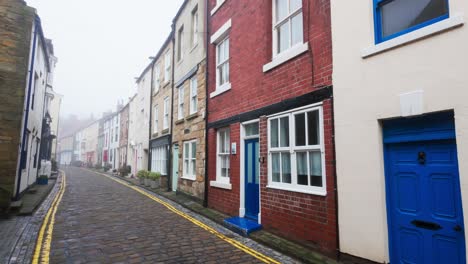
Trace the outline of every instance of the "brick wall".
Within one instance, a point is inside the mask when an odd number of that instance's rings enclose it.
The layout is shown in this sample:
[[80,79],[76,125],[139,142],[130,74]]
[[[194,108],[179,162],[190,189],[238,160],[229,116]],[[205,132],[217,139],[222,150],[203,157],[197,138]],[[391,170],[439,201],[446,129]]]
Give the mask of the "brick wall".
[[22,122],[29,58],[31,38],[31,33],[35,10],[26,6],[23,1],[13,0],[0,0],[0,112],[0,123],[2,128],[0,130],[0,210],[8,206],[10,199],[13,194],[16,176],[17,161],[20,142],[21,122]]

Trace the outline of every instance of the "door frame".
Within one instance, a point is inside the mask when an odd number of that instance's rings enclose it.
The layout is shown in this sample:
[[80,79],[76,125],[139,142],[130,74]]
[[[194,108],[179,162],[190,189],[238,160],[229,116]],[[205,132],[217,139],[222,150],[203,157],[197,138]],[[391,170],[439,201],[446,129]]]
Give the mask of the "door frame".
[[[390,172],[390,145],[401,143],[426,142],[432,142],[440,140],[454,140],[457,147],[454,111],[443,111],[445,112],[430,113],[420,116],[408,117],[404,117],[388,120],[382,120],[381,125],[383,144],[383,157],[384,173],[386,214],[388,238],[388,256],[391,263],[398,262],[392,259],[394,257],[393,248],[394,236],[392,226],[392,216],[391,211],[392,205],[391,196],[391,187],[389,182]],[[461,196],[461,191],[460,172],[458,172],[460,192]],[[462,203],[462,214],[464,219],[463,205]],[[458,158],[457,156],[457,165],[459,169]],[[466,242],[466,230],[465,232],[465,244]]]
[[[243,122],[240,125],[240,183],[240,194],[239,217],[245,217],[245,211],[246,213],[245,204],[245,194],[246,196],[245,187],[245,140],[252,139],[259,139],[259,150],[261,145],[260,135],[247,137],[245,131],[245,126],[251,124],[258,123],[260,127],[260,119],[254,119],[249,121]],[[259,206],[258,223],[261,224],[261,205],[260,176],[261,166],[259,166]],[[259,132],[260,134],[260,129]]]

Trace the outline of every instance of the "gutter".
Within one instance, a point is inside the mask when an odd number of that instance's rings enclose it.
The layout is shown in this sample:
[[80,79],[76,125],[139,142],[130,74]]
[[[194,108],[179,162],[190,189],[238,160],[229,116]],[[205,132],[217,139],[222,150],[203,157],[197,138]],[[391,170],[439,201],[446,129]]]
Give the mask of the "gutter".
[[29,78],[28,91],[26,101],[26,106],[23,127],[21,145],[21,149],[19,165],[17,175],[18,179],[16,189],[16,193],[13,201],[19,201],[19,196],[21,183],[22,165],[25,161],[25,155],[24,157],[25,150],[26,136],[27,126],[29,118],[30,98],[31,96],[32,84],[34,67],[36,51],[36,47],[38,28],[36,21],[34,21],[34,35],[32,45],[31,62],[30,60]]
[[209,186],[208,188],[209,180],[208,174],[209,162],[209,154],[208,149],[209,151],[208,144],[209,144],[208,137],[208,105],[209,101],[208,99],[209,95],[208,86],[209,80],[208,82],[209,74],[209,45],[210,45],[208,36],[210,31],[209,24],[209,15],[208,11],[209,7],[209,1],[205,0],[205,27],[206,31],[205,40],[206,57],[205,64],[206,69],[205,70],[205,172],[204,170],[205,176],[205,180],[203,206],[208,208],[208,196]]

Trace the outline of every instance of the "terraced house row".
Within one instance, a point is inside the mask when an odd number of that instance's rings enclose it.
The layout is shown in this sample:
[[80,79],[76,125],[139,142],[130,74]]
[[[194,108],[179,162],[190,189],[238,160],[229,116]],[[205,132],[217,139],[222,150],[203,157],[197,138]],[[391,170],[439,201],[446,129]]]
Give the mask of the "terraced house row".
[[466,263],[466,253],[464,212],[468,205],[468,168],[468,77],[466,69],[468,34],[465,24],[468,2],[461,0],[385,0],[361,1],[313,0],[186,0],[173,19],[171,34],[137,79],[137,94],[118,110],[103,137],[104,147],[97,158],[102,164],[111,163],[114,169],[130,165],[132,175],[143,169],[161,173],[163,187],[231,216],[226,221],[227,225],[244,227],[251,231],[262,228],[333,257],[361,262],[370,261],[381,263]]

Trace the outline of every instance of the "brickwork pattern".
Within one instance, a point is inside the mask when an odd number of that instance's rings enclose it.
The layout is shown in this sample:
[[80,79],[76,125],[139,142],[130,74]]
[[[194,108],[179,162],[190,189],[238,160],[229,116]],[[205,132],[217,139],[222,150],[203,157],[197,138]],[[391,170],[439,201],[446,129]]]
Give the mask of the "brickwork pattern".
[[[178,190],[201,199],[204,199],[205,151],[205,128],[206,92],[205,80],[206,68],[206,64],[204,60],[199,66],[199,69],[193,78],[197,78],[197,82],[198,86],[197,91],[198,98],[197,107],[198,110],[196,114],[190,114],[190,102],[191,98],[190,91],[190,87],[191,79],[187,79],[182,86],[184,90],[184,119],[178,120],[179,106],[178,108],[179,97],[178,88],[175,88],[174,95],[174,110],[173,139],[173,143],[179,145]],[[185,179],[181,177],[185,174],[183,174],[183,167],[184,141],[196,140],[197,147],[196,156],[196,180]]]
[[8,206],[14,190],[20,142],[20,136],[25,96],[32,28],[34,16],[34,9],[27,7],[24,1],[10,0],[0,0],[0,34],[0,123],[2,128],[0,130],[0,211]]

